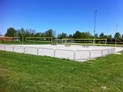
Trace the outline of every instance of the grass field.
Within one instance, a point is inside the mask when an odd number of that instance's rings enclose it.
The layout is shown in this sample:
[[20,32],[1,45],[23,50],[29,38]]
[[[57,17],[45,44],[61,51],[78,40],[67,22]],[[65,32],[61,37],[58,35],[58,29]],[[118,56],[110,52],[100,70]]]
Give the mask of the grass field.
[[13,53],[11,52],[0,51],[0,92],[123,92],[123,51],[121,55],[109,55],[103,58],[97,58],[96,60],[92,60],[84,63],[80,62],[71,61],[63,59],[59,59],[48,57],[37,56]]
[[20,41],[0,41],[0,43],[5,44],[51,44],[51,42],[47,42],[43,41],[45,42],[40,42],[28,41],[18,42]]

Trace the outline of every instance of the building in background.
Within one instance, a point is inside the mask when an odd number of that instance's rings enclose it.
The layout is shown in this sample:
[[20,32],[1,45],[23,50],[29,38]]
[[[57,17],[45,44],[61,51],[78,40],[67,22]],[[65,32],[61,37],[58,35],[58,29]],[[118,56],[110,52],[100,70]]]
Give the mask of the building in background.
[[10,37],[0,36],[0,41],[11,41],[9,42],[14,41],[20,41],[20,38],[18,37]]

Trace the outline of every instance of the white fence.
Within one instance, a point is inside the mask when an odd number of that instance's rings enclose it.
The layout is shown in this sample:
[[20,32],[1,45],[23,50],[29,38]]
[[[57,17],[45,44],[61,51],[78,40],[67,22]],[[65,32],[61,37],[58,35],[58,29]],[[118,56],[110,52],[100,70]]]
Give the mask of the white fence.
[[46,56],[61,58],[63,58],[73,60],[79,61],[82,60],[87,60],[92,59],[98,57],[102,57],[106,55],[115,53],[115,48],[106,49],[98,50],[72,50],[60,49],[46,48],[36,47],[22,46],[6,45],[0,44],[0,50],[2,50],[14,52],[29,54],[37,55]]
[[37,51],[37,55],[46,56],[48,56],[55,57],[55,53],[54,49],[50,48],[38,48]]

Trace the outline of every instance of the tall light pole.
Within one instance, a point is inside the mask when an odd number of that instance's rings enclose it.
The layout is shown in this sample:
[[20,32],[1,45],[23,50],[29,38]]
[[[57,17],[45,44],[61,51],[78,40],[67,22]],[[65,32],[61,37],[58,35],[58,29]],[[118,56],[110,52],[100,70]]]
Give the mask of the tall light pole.
[[[117,41],[117,37],[115,37],[115,46],[116,48]],[[117,32],[118,24],[117,26],[116,24],[116,31],[115,35]]]
[[93,45],[95,44],[95,36],[96,26],[96,22],[97,10],[95,10],[94,14],[95,12],[94,21],[94,34]]
[[94,21],[94,38],[95,38],[96,26],[96,20],[97,14],[97,10],[95,10],[94,14],[95,12]]
[[117,32],[118,24],[117,26],[116,24],[116,34]]

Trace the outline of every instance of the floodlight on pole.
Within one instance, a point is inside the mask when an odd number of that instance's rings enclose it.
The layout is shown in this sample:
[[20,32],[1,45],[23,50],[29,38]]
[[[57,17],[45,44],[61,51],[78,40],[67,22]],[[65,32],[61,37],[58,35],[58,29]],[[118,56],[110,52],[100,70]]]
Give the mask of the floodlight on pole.
[[[116,48],[117,41],[117,37],[115,37],[115,46]],[[117,32],[118,24],[117,26],[116,24],[116,31],[115,35]]]

